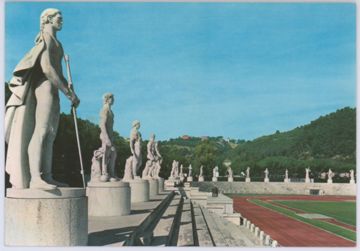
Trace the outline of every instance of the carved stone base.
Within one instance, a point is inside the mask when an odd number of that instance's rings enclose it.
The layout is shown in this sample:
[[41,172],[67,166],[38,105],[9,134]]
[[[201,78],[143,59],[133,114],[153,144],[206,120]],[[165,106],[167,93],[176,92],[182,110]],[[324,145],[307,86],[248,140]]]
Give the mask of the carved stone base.
[[149,191],[150,189],[148,180],[139,179],[135,179],[134,180],[130,180],[126,181],[129,182],[131,190],[131,203],[138,202],[144,202],[149,201]]
[[218,180],[218,178],[216,177],[212,177],[212,181],[215,182],[219,181]]
[[193,181],[193,177],[191,176],[192,177],[187,177],[187,182],[192,182]]
[[228,182],[233,182],[233,177],[228,177]]
[[269,181],[269,178],[265,178],[264,181],[266,183],[270,182]]
[[149,178],[151,179],[147,179],[149,183],[149,196],[152,197],[156,196],[158,194],[159,188],[158,180],[156,179]]
[[7,196],[5,199],[5,244],[11,246],[83,246],[87,245],[88,233],[88,216],[87,218],[88,203],[84,188],[58,188],[53,190],[25,189],[15,189],[11,188],[7,190]]
[[246,182],[251,182],[251,179],[250,178],[246,178],[245,181]]
[[199,176],[198,180],[199,182],[203,182],[204,180],[204,176]]
[[160,193],[164,192],[164,178],[158,177],[160,178],[157,178],[159,186],[158,187],[158,192]]
[[87,191],[89,203],[89,216],[116,216],[129,215],[131,206],[131,194],[130,187],[128,182],[116,181],[118,182],[89,182],[88,185]]

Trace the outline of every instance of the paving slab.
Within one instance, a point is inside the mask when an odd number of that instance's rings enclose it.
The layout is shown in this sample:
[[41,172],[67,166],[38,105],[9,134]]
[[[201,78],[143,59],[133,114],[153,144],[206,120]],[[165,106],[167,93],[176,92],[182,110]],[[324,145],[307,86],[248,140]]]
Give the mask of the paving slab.
[[88,244],[90,246],[123,246],[125,242],[135,230],[151,213],[161,202],[161,201],[167,197],[168,193],[164,193],[153,197],[150,201],[146,202],[139,202],[131,204],[131,214],[124,216],[100,217],[88,217],[88,232],[89,233]]

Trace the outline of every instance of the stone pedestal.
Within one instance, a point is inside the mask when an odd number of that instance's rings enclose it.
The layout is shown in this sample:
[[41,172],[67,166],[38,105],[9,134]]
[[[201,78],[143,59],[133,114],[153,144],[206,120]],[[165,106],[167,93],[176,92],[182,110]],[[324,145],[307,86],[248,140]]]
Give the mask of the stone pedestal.
[[289,183],[291,181],[288,179],[284,179],[284,183]]
[[305,183],[311,183],[310,178],[306,178],[305,181]]
[[228,177],[228,182],[233,182],[233,177]]
[[131,203],[138,202],[144,202],[149,201],[149,195],[150,189],[149,182],[148,180],[138,179],[139,178],[132,180],[126,180],[127,183],[128,181],[131,189]]
[[265,178],[264,181],[266,183],[270,182],[269,181],[269,178]]
[[116,216],[129,215],[131,210],[131,193],[129,183],[120,181],[114,182],[92,182],[94,181],[88,183],[88,188],[87,188],[89,204],[89,216]]
[[154,197],[154,196],[158,195],[159,187],[158,180],[156,179],[150,178],[146,180],[149,182],[149,195],[150,197]]
[[332,179],[328,179],[327,182],[327,183],[331,183],[329,184],[333,183],[333,180]]
[[15,189],[11,188],[7,190],[7,196],[5,199],[5,213],[4,217],[5,223],[5,245],[14,246],[83,246],[87,245],[88,235],[88,203],[85,189],[81,188],[59,188],[52,190],[26,189]]
[[198,180],[199,182],[203,182],[204,180],[204,176],[199,176]]
[[218,180],[217,177],[212,177],[212,181],[215,182],[219,181]]
[[245,181],[246,182],[251,182],[251,179],[250,178],[246,178]]
[[160,193],[164,192],[164,178],[159,177],[157,178],[158,182],[158,193]]
[[187,182],[192,182],[193,181],[193,177],[191,176],[192,177],[187,177]]
[[350,180],[349,183],[351,184],[355,184],[355,180]]

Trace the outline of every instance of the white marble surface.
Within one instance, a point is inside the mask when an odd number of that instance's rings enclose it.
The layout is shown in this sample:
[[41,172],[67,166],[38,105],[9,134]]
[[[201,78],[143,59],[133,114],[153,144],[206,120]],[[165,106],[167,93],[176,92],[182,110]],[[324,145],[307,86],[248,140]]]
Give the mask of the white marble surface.
[[87,194],[88,194],[89,206],[89,216],[116,216],[129,215],[131,210],[131,192],[130,187],[128,182],[103,182],[89,183]]
[[87,244],[88,232],[88,216],[87,218],[88,202],[83,188],[82,196],[76,197],[71,197],[58,195],[57,197],[47,198],[40,198],[41,193],[34,196],[39,198],[32,198],[27,194],[28,198],[5,198],[5,244],[12,246],[84,246]]
[[148,180],[140,179],[136,179],[128,181],[130,185],[131,191],[131,203],[138,202],[144,202],[149,201],[150,193],[150,187],[149,182]]

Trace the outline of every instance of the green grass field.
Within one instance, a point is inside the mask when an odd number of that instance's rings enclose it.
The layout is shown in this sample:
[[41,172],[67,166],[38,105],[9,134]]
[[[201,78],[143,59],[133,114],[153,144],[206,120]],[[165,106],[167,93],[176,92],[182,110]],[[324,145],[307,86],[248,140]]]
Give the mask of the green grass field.
[[348,239],[351,240],[356,241],[356,232],[344,228],[333,224],[318,220],[314,219],[307,219],[297,215],[297,214],[289,209],[288,209],[278,206],[271,204],[268,202],[260,200],[259,200],[255,198],[251,200],[250,201],[256,204],[280,213],[289,217],[320,228],[338,235]]
[[292,208],[299,209],[305,212],[310,213],[317,213],[331,217],[337,220],[351,225],[356,226],[356,202],[334,202],[312,201],[280,201],[276,200],[275,202]]

